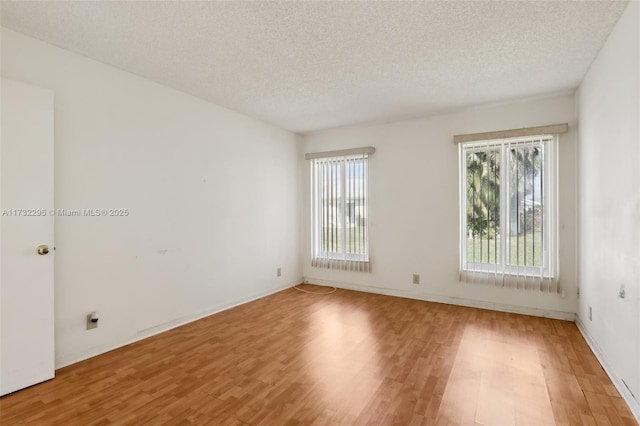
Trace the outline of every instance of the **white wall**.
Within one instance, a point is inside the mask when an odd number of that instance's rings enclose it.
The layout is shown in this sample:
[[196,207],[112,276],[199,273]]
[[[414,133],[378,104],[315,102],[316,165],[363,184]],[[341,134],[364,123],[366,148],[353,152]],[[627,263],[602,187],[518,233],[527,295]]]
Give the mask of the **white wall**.
[[[333,283],[342,287],[512,311],[573,319],[576,305],[575,121],[574,98],[570,94],[505,104],[474,108],[439,116],[385,124],[348,127],[308,134],[303,139],[305,153],[374,145],[377,151],[370,159],[370,251],[373,273],[344,272],[310,267],[308,190],[305,196],[303,273],[308,282]],[[569,123],[570,132],[560,137],[560,248],[560,279],[566,294],[564,298],[554,294],[458,283],[459,230],[458,175],[458,148],[453,142],[453,135],[561,123]],[[305,188],[309,187],[309,164],[300,156],[301,173],[306,180]],[[421,274],[421,285],[411,283],[413,273]]]
[[[130,217],[56,217],[55,294],[57,366],[64,365],[210,313],[295,284],[301,280],[299,257],[299,204],[297,174],[297,137],[293,134],[128,73],[10,31],[2,29],[2,76],[54,90],[55,98],[55,200],[57,209],[122,208],[130,210]],[[85,314],[96,309],[101,315],[98,330],[85,331]],[[282,267],[283,277],[276,278],[276,267]]]
[[[579,116],[579,253],[580,296],[578,314],[578,323],[624,395],[626,385],[636,397],[635,401],[627,391],[626,398],[640,420],[640,290],[640,29],[640,2],[631,2],[582,82],[577,97]],[[625,288],[625,299],[618,297],[621,286]],[[588,315],[588,308],[592,306],[592,321]]]

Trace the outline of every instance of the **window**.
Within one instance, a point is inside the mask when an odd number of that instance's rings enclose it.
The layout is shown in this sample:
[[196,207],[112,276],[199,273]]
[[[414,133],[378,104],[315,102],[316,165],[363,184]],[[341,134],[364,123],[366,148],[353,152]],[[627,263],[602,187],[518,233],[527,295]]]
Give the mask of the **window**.
[[[359,271],[369,271],[368,195],[368,155],[373,152],[373,148],[365,148],[356,150],[340,151],[325,154],[334,155],[328,157],[311,158],[311,218],[312,266]],[[341,152],[347,152],[351,155],[335,155]],[[314,155],[308,153],[307,158]]]
[[556,135],[541,135],[495,140],[460,143],[461,261],[461,273],[466,279],[538,284],[545,280],[549,281],[557,279],[556,180],[555,165]]

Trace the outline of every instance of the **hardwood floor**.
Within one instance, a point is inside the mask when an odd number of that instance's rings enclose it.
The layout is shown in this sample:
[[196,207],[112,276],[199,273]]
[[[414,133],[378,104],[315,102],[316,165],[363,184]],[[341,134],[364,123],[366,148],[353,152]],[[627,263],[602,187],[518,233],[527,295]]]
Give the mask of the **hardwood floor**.
[[633,417],[573,323],[343,290],[325,296],[311,295],[289,289],[56,371],[56,379],[0,398],[0,423],[4,425],[23,424],[54,425],[159,424],[266,425],[325,424],[472,425],[556,425],[636,424]]

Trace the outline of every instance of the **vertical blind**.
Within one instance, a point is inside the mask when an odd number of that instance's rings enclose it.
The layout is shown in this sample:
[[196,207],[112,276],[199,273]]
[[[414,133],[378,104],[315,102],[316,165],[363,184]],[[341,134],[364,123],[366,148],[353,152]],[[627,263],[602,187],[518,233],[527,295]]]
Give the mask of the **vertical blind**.
[[460,143],[460,178],[461,232],[460,275],[461,281],[554,292],[560,291],[558,277],[556,160],[557,136],[544,135],[465,143]]
[[370,272],[368,242],[368,152],[344,156],[315,158],[311,160],[312,202],[312,266],[355,271]]

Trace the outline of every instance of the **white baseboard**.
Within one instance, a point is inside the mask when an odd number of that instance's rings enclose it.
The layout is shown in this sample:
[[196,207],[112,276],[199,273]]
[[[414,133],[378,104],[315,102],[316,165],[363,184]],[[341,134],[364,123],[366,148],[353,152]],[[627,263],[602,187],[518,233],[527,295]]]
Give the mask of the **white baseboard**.
[[126,339],[119,340],[119,341],[97,346],[81,352],[66,356],[62,356],[56,359],[56,364],[55,368],[59,369],[76,363],[105,353],[147,338],[198,320],[209,316],[279,292],[292,287],[302,281],[298,280],[296,282],[281,286],[271,290],[253,295],[247,298],[235,301],[229,304],[214,307],[201,311],[140,331]]
[[417,294],[400,290],[379,287],[367,286],[357,284],[332,281],[305,277],[304,282],[330,286],[350,290],[379,294],[433,302],[498,311],[504,312],[521,314],[569,321],[574,322],[576,317],[575,313],[518,306],[454,297],[429,294]]
[[603,368],[626,403],[638,423],[640,423],[640,402],[636,400],[630,391],[619,376],[615,372],[608,361],[603,352],[599,347],[595,340],[578,316],[575,321],[578,328],[582,335]]

